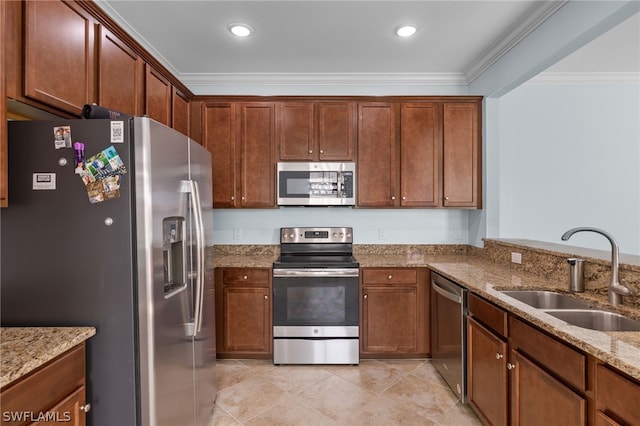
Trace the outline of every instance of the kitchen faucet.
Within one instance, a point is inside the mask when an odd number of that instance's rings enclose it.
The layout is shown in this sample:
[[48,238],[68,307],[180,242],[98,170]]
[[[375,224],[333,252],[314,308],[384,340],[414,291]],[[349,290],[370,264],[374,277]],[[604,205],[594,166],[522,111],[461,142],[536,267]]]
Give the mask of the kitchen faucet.
[[620,281],[619,278],[619,249],[616,241],[611,234],[601,229],[588,227],[578,227],[566,231],[561,237],[562,241],[567,241],[575,233],[585,231],[591,231],[602,235],[608,239],[611,244],[612,249],[611,252],[612,256],[611,267],[611,276],[609,284],[608,300],[613,306],[617,306],[623,302],[623,296],[633,295],[633,291],[624,280]]

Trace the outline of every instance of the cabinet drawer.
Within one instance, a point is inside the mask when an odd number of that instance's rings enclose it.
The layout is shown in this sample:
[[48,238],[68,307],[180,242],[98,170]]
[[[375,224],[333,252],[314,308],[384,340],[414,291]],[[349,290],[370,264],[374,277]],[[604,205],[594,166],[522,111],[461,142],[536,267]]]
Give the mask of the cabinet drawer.
[[508,319],[507,312],[487,301],[473,294],[469,293],[468,298],[468,311],[473,317],[496,333],[503,337],[507,337],[507,329]]
[[223,282],[225,285],[232,284],[241,284],[245,285],[249,284],[254,285],[268,285],[270,281],[271,271],[269,268],[225,268],[223,271]]
[[362,270],[362,279],[363,283],[368,285],[375,284],[417,284],[417,269],[396,268],[392,269],[386,269],[366,268]]
[[640,412],[637,407],[640,395],[640,384],[614,371],[602,364],[598,364],[596,372],[596,409],[604,413],[608,417],[617,421],[621,424],[625,424],[640,425]]
[[84,385],[85,363],[85,349],[83,343],[68,351],[30,375],[18,381],[13,385],[9,385],[1,394],[3,412],[27,412],[37,413],[46,411],[61,401],[75,390]]
[[544,368],[576,389],[585,392],[587,386],[586,379],[587,357],[583,354],[550,336],[513,317],[509,317],[509,338],[513,348],[525,353]]

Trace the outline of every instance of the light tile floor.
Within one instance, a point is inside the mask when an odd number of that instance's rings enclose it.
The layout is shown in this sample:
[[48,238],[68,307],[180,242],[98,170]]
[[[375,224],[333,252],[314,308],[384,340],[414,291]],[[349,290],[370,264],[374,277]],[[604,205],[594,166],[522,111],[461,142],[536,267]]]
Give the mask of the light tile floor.
[[218,391],[212,426],[225,425],[286,425],[303,426],[326,425],[404,425],[444,425],[459,426],[482,425],[469,406],[461,405],[428,360],[362,360],[359,366],[274,366],[271,361],[251,360],[218,360],[216,368]]

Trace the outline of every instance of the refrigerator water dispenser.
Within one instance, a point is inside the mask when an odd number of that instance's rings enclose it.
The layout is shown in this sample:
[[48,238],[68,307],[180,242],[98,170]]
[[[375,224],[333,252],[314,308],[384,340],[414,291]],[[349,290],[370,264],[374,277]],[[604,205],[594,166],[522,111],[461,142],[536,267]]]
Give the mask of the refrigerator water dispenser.
[[185,217],[172,216],[163,219],[163,248],[164,270],[164,292],[165,298],[170,297],[187,287],[185,267],[186,261],[185,228]]

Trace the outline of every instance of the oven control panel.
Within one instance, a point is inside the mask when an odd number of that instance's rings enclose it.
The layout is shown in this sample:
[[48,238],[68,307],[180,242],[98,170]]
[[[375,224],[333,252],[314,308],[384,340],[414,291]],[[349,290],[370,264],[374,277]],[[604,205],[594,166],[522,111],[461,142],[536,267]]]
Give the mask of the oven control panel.
[[352,227],[296,227],[294,228],[281,228],[280,239],[281,243],[353,243]]

